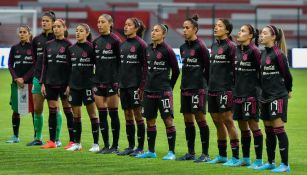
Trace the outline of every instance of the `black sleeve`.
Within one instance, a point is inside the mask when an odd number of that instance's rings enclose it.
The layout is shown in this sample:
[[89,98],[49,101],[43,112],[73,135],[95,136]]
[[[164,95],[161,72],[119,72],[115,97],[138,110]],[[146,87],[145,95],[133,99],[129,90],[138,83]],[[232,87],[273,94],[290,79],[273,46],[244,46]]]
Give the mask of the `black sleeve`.
[[209,59],[210,55],[208,49],[201,43],[200,42],[201,55],[200,53],[201,58],[200,58],[203,64],[204,69],[203,71],[203,75],[205,78],[208,84],[209,76]]
[[14,53],[15,48],[14,46],[12,47],[11,48],[8,61],[8,68],[10,72],[13,79],[14,81],[17,77],[18,78],[15,71],[14,70],[14,62],[15,64]]
[[171,79],[170,81],[172,89],[174,88],[177,80],[179,76],[180,72],[176,56],[173,50],[170,49],[172,48],[166,48],[168,49],[169,57],[169,61],[172,71]]
[[40,83],[44,84],[46,79],[46,71],[48,67],[48,63],[47,54],[46,47],[44,47],[43,55],[42,66],[42,71],[41,76]]
[[277,60],[279,61],[277,61],[279,69],[279,70],[285,81],[285,85],[289,93],[290,92],[292,91],[292,76],[290,72],[288,61],[288,60],[284,54],[279,54],[281,55],[277,55]]

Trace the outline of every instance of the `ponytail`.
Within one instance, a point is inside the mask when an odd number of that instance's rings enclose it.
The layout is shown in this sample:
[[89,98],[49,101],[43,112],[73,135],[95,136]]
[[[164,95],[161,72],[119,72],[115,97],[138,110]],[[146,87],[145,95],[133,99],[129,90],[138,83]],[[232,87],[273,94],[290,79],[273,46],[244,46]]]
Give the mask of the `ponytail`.
[[144,24],[140,19],[133,17],[131,18],[127,18],[131,20],[132,20],[132,21],[137,29],[137,33],[136,31],[137,36],[141,37],[142,38],[143,38],[145,30],[146,29]]
[[233,30],[233,26],[231,22],[227,19],[223,18],[220,18],[222,19],[218,19],[225,25],[227,32],[228,30],[228,38],[233,41],[231,34],[232,30]]
[[250,34],[254,35],[253,36],[251,40],[254,38],[256,40],[254,42],[257,47],[259,46],[259,30],[258,29],[254,29],[254,27],[253,26],[249,24],[246,24],[242,26],[247,26],[248,29]]
[[275,42],[281,51],[287,56],[287,49],[285,37],[283,30],[280,28],[275,27],[277,26],[271,25],[266,26],[271,30],[271,34],[276,36],[275,38]]
[[277,29],[279,30],[279,36],[280,34],[279,39],[277,42],[278,42],[278,45],[280,49],[286,56],[287,58],[287,47],[284,33],[282,29],[281,28]]

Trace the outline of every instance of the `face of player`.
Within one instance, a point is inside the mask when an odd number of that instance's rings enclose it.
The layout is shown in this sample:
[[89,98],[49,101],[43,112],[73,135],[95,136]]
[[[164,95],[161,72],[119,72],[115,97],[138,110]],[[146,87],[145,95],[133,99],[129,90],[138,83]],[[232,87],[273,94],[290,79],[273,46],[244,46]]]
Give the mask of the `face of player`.
[[51,18],[47,16],[43,16],[41,22],[42,29],[46,32],[51,32],[52,30],[53,22]]
[[64,33],[66,29],[66,28],[63,24],[63,23],[58,20],[56,20],[53,25],[53,30],[54,34],[57,39],[63,39],[64,37]]
[[152,30],[151,34],[151,38],[153,43],[162,43],[165,37],[165,34],[163,30],[160,25],[155,25]]
[[274,45],[275,37],[275,35],[272,35],[271,31],[268,27],[264,27],[262,30],[262,31],[260,35],[260,43],[266,46],[270,46]]
[[23,43],[28,42],[31,34],[29,32],[25,27],[20,27],[19,30],[18,35],[21,43],[22,42]]
[[196,37],[196,34],[197,28],[193,26],[193,24],[189,21],[188,20],[184,22],[183,25],[183,35],[186,40],[193,40],[191,39]]
[[105,35],[110,33],[111,25],[113,24],[109,23],[109,22],[104,16],[100,16],[98,19],[97,24],[98,30],[100,34]]
[[84,26],[78,25],[80,26],[77,26],[75,34],[76,34],[76,40],[81,43],[82,43],[86,42],[87,38],[88,34],[89,35],[86,30]]
[[226,39],[228,36],[229,31],[226,28],[225,24],[220,20],[218,20],[215,25],[214,28],[214,36],[218,39]]
[[132,38],[136,36],[137,28],[136,28],[134,23],[131,19],[127,19],[125,23],[124,29],[124,33],[128,38]]
[[250,34],[250,32],[248,28],[248,26],[244,25],[240,28],[240,31],[238,33],[237,40],[240,44],[247,45],[249,44],[253,36],[254,35]]

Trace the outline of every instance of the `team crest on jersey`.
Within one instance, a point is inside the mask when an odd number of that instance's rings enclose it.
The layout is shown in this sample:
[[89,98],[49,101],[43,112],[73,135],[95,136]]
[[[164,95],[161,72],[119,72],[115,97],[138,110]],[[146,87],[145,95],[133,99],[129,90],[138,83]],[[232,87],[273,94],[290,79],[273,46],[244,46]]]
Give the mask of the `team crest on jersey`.
[[195,50],[193,48],[190,52],[190,56],[195,56]]
[[51,48],[50,48],[46,51],[51,52]]
[[61,46],[63,47],[60,47],[59,52],[60,53],[64,53],[65,51],[65,47]]
[[266,61],[265,61],[267,65],[271,64],[271,60],[270,57],[266,57]]
[[185,53],[185,51],[183,51],[182,54],[183,56]]
[[156,57],[158,60],[162,58],[162,53],[161,52],[157,52]]
[[19,50],[16,50],[16,54],[19,54],[20,53]]
[[75,53],[70,54],[73,56],[75,56]]
[[32,53],[31,49],[29,49],[26,51],[27,55],[31,55]]
[[82,57],[87,57],[88,56],[86,52],[82,52]]
[[218,50],[218,54],[223,54],[224,51],[223,48],[219,48]]
[[244,53],[242,57],[242,58],[245,62],[248,58],[247,54]]
[[111,49],[111,44],[109,43],[106,44],[106,49]]
[[98,48],[97,44],[96,46],[95,44],[95,48]]
[[135,46],[133,46],[130,48],[130,52],[134,53],[136,50]]

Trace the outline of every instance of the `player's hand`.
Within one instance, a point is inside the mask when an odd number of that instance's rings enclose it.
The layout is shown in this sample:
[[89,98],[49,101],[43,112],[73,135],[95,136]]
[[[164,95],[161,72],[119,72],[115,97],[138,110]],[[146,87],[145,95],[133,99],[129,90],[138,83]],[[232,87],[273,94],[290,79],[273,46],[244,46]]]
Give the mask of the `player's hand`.
[[139,97],[140,100],[142,101],[143,100],[144,90],[139,88],[137,90]]
[[288,92],[288,97],[289,99],[292,98],[292,92]]
[[69,96],[70,92],[70,87],[68,85],[64,93],[64,95]]
[[24,79],[22,78],[16,78],[15,80],[17,84],[20,88],[23,88],[24,86]]
[[41,93],[45,98],[46,94],[46,89],[44,85],[45,84],[42,84],[41,89]]

